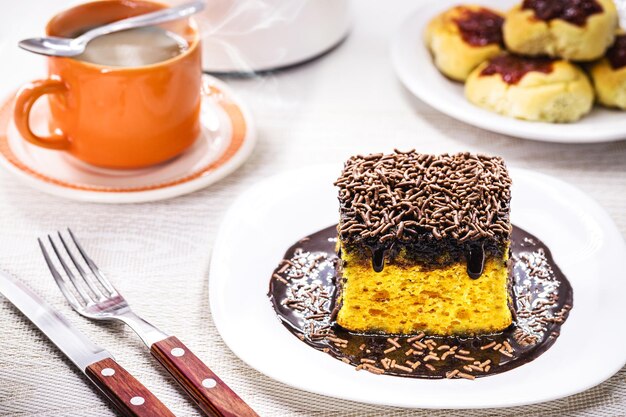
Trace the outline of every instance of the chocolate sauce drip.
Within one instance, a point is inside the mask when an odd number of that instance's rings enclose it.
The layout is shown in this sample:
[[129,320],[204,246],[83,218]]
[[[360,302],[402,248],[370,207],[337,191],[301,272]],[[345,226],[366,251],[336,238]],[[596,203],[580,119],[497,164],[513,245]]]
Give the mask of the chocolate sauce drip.
[[378,273],[383,271],[385,260],[386,248],[375,246],[370,247],[372,255],[372,267],[374,271]]
[[485,259],[485,254],[484,250],[483,245],[471,247],[467,256],[467,272],[469,277],[473,279],[478,279],[482,274],[484,269]]
[[[287,250],[284,260],[273,273],[268,295],[279,318],[289,331],[310,346],[356,367],[374,360],[374,366],[388,375],[416,378],[439,379],[456,370],[478,378],[511,370],[537,358],[554,344],[573,304],[573,294],[571,286],[554,261],[548,248],[538,239],[521,229],[513,226],[511,250],[511,267],[512,281],[510,291],[514,323],[503,332],[472,337],[455,337],[423,336],[420,343],[427,343],[431,340],[439,346],[448,345],[470,353],[460,353],[461,357],[471,357],[475,361],[467,361],[452,354],[441,360],[427,362],[433,369],[426,366],[425,355],[407,354],[416,336],[402,334],[393,340],[402,347],[390,352],[389,335],[363,334],[352,333],[337,325],[331,313],[335,307],[336,292],[339,286],[336,270],[338,259],[335,251],[337,228],[332,226],[304,238]],[[396,361],[403,368],[391,367],[384,369],[380,362],[385,358]],[[468,371],[463,367],[471,365],[477,367],[477,362],[484,364],[483,371]],[[422,363],[413,369],[406,360]],[[435,349],[438,355],[442,357],[442,351]],[[512,350],[504,350],[507,343]]]
[[485,46],[491,44],[503,45],[502,25],[505,22],[503,17],[485,8],[481,8],[477,10],[464,9],[461,17],[455,20],[460,32],[461,36],[465,42],[473,46]]
[[588,16],[603,12],[602,6],[594,0],[524,0],[522,4],[522,9],[528,9],[533,10],[536,18],[544,21],[548,21],[554,19],[560,19],[578,26],[585,26]]
[[503,54],[493,58],[488,61],[488,65],[481,71],[480,76],[488,76],[496,74],[500,74],[504,82],[511,85],[516,84],[528,73],[532,71],[545,73],[548,74],[552,72],[555,59],[544,57],[523,57],[510,54]]
[[626,66],[626,34],[616,36],[614,44],[607,50],[606,56],[610,63],[612,68],[616,70]]
[[[486,256],[483,243],[477,243],[469,248],[467,255],[466,253],[467,271],[468,275],[473,279],[478,279],[483,273]],[[371,253],[371,264],[374,271],[378,273],[384,269],[386,254],[391,249],[382,246],[376,245],[374,246],[368,246]]]

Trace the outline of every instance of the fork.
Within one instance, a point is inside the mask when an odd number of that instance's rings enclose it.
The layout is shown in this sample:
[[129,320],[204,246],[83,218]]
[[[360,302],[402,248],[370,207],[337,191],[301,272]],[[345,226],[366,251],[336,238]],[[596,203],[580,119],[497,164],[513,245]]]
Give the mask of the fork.
[[[65,279],[60,273],[41,239],[38,242],[49,270],[64,296],[75,311],[85,317],[96,320],[109,320],[120,321],[128,325],[143,341],[160,364],[164,366],[206,415],[216,417],[259,417],[256,413],[188,348],[177,337],[166,334],[133,312],[125,299],[116,289],[87,254],[71,230],[67,228],[74,249],[70,249],[71,243],[58,231],[57,235],[61,245],[57,245],[49,234],[48,239],[53,252],[66,275]],[[70,268],[70,261],[76,271]]]

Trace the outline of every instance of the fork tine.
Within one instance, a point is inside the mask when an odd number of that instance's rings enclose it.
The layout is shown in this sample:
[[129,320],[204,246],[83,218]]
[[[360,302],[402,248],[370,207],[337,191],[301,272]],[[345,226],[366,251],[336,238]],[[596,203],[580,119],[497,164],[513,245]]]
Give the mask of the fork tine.
[[113,286],[103,274],[101,274],[99,269],[95,263],[87,254],[82,247],[78,240],[74,235],[70,228],[67,229],[72,240],[78,249],[85,262],[86,262],[92,272],[96,277],[102,286],[112,295],[117,293],[116,289]]
[[82,287],[78,282],[76,278],[70,269],[65,262],[64,259],[50,235],[48,235],[48,239],[58,259],[66,273],[70,281],[83,300],[85,304],[89,304],[93,302],[93,301],[89,295]]
[[59,238],[62,244],[74,265],[76,269],[94,295],[100,300],[104,300],[104,296],[99,288],[92,283],[78,261],[77,261],[60,232],[57,232]]
[[46,249],[42,241],[38,238],[37,240],[47,265],[57,285],[66,299],[75,310],[79,310],[82,307],[72,292],[67,288],[67,284],[58,271],[52,262]]

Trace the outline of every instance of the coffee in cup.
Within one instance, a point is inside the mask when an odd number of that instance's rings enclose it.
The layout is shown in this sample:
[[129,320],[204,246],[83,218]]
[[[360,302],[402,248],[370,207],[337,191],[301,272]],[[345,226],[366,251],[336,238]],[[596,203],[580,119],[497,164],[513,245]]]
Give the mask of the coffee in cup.
[[181,54],[189,47],[185,39],[174,33],[158,27],[151,27],[136,28],[108,34],[98,37],[89,42],[81,55],[75,57],[75,59],[95,64],[120,67],[134,67],[154,64],[171,59]]

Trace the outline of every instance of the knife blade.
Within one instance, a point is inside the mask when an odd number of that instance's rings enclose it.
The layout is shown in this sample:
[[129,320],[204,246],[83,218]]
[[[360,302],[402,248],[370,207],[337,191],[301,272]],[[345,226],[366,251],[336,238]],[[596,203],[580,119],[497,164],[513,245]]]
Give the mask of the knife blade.
[[123,415],[135,417],[151,417],[155,416],[174,417],[173,413],[152,393],[114,360],[113,356],[108,351],[92,342],[89,338],[72,326],[63,315],[52,308],[38,295],[22,283],[0,270],[0,292],[50,340],[66,356],[96,385]]

